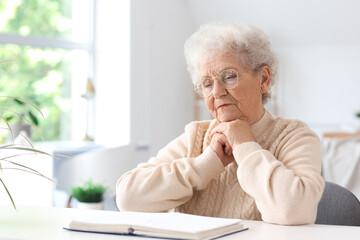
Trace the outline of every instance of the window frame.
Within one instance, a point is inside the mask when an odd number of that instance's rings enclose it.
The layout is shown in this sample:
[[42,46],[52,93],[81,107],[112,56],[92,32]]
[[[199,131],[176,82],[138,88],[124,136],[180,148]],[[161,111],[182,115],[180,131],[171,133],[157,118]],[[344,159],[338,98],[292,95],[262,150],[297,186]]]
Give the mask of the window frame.
[[[79,42],[70,40],[66,40],[58,38],[43,37],[31,35],[23,36],[19,34],[11,33],[4,33],[0,32],[0,45],[11,44],[22,46],[26,46],[43,49],[50,48],[54,49],[71,50],[82,50],[87,52],[89,57],[88,60],[88,77],[95,85],[95,60],[96,32],[96,0],[89,0],[89,16],[88,21],[89,31],[88,42]],[[93,103],[88,110],[93,114],[87,114],[86,118],[87,122],[92,120],[89,118],[94,118],[95,114],[95,107]],[[89,125],[90,129],[85,130],[94,133],[95,131],[95,125]],[[87,134],[85,131],[83,135]],[[9,58],[4,60],[10,60]]]

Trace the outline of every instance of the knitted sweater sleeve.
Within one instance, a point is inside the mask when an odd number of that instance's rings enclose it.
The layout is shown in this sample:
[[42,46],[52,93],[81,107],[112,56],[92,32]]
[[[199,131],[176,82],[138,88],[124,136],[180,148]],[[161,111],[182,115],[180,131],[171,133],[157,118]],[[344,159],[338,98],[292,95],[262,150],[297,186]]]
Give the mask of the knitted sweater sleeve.
[[116,189],[117,193],[117,205],[119,210],[126,211],[159,212],[163,212],[168,211],[184,203],[190,199],[193,193],[193,189],[202,190],[210,180],[222,172],[224,168],[216,153],[209,148],[197,157],[188,157],[188,147],[189,138],[185,133],[168,144],[164,149],[160,150],[157,156],[152,158],[146,163],[141,164],[136,168],[126,173],[118,180]]
[[273,144],[273,151],[269,151],[264,149],[258,144],[254,142],[249,142],[237,145],[234,149],[233,153],[238,166],[237,174],[239,183],[246,192],[254,198],[258,208],[262,215],[263,221],[272,223],[289,225],[313,223],[315,220],[317,212],[317,206],[322,194],[324,186],[324,181],[321,175],[321,146],[317,135],[307,128],[303,127],[285,129]]

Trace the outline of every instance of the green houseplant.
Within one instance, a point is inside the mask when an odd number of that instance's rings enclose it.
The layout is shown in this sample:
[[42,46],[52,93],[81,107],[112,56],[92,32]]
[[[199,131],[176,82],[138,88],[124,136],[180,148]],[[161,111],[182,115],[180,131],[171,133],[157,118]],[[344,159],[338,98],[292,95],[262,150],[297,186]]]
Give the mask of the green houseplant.
[[[18,163],[15,161],[17,157],[27,154],[44,154],[53,157],[52,155],[34,148],[30,140],[24,136],[23,138],[27,143],[26,145],[22,144],[15,144],[13,132],[10,125],[6,119],[3,115],[8,112],[10,112],[16,116],[22,119],[33,127],[41,135],[39,131],[34,124],[30,122],[30,120],[15,111],[2,106],[0,106],[1,113],[0,114],[0,122],[1,120],[0,128],[2,131],[6,131],[10,133],[12,141],[11,143],[4,144],[0,145],[0,150],[2,154],[0,158],[0,171],[13,170],[21,171],[29,173],[46,178],[46,179],[54,181],[36,170],[26,166]],[[37,107],[31,103],[25,100],[13,97],[5,96],[0,96],[0,98],[15,99],[20,102],[37,111],[42,115],[41,111]],[[0,176],[0,183],[4,188],[10,199],[15,210],[16,206],[13,198],[5,183],[5,180]]]
[[[35,126],[38,126],[39,125],[39,121],[33,109],[29,109],[24,102],[16,98],[13,98],[9,100],[12,100],[15,104],[16,105],[20,107],[18,108],[22,108],[22,111],[19,111],[18,114],[23,117],[30,120]],[[12,121],[27,125],[24,119],[22,118],[17,118],[17,114],[12,113],[7,116],[6,119],[8,122],[12,122]]]
[[[30,101],[25,101],[18,98],[12,97],[6,97],[2,99],[1,104],[3,106],[7,106],[7,108],[0,108],[5,111],[3,116],[6,122],[8,122],[11,128],[12,138],[16,137],[23,131],[25,132],[27,137],[31,138],[31,128],[33,127],[37,128],[39,125],[39,119],[37,115],[39,113],[41,113],[38,107],[32,106],[34,107],[29,107],[29,102],[35,102],[30,99]],[[9,134],[8,138],[11,136]]]
[[360,119],[360,111],[356,113],[355,116]]
[[85,208],[102,209],[103,207],[104,195],[106,191],[106,187],[101,184],[97,184],[93,183],[92,179],[90,179],[87,181],[81,186],[72,187],[71,192],[71,197],[75,198],[79,201],[78,206],[80,208]]

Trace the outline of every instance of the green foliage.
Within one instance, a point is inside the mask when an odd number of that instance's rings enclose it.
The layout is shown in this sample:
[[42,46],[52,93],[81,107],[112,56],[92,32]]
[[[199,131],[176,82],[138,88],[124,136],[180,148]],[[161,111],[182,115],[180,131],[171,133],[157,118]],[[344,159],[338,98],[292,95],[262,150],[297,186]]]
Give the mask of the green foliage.
[[360,118],[360,112],[357,112],[356,115],[356,117]]
[[4,1],[0,1],[0,14],[5,7],[5,2]]
[[[40,107],[46,118],[38,121],[39,129],[46,141],[60,140],[60,128],[69,126],[64,123],[68,120],[68,116],[70,109],[62,109],[62,106],[68,106],[71,91],[70,86],[71,65],[68,56],[67,58],[68,51],[57,49],[43,49],[11,44],[0,44],[0,62],[6,60],[16,59],[16,61],[3,63],[0,66],[0,95],[5,96],[12,96],[28,100],[36,105]],[[23,35],[31,35],[44,37],[61,38],[65,38],[71,34],[72,0],[0,0],[0,14],[3,25],[0,27],[0,31],[4,33],[11,33]],[[27,116],[36,126],[35,121],[41,119],[34,112],[28,113],[12,100],[7,99],[0,102],[1,106],[5,106]],[[11,116],[13,114],[8,113],[4,116],[12,122],[17,122],[21,121],[19,117]],[[42,139],[34,130],[31,137],[33,141],[38,141]],[[2,14],[9,12],[10,11],[14,14]],[[68,92],[63,92],[64,88]]]
[[[15,170],[27,172],[36,175],[43,177],[49,180],[54,181],[47,177],[36,170],[15,162],[14,159],[24,154],[43,154],[48,156],[53,157],[53,156],[45,152],[35,149],[29,140],[26,137],[25,139],[31,147],[27,147],[24,145],[19,145],[12,143],[4,145],[0,145],[0,152],[6,151],[8,150],[12,151],[16,150],[18,152],[8,154],[4,154],[0,159],[0,172],[10,169]],[[35,106],[31,103],[26,101],[8,96],[0,96],[0,100],[1,99],[13,100],[16,104],[26,107],[25,106],[29,108],[33,108],[37,111],[42,115],[41,111]],[[9,190],[0,175],[0,182],[9,197],[15,210],[16,208],[15,202]],[[0,113],[1,127],[3,129],[8,129],[12,136],[12,131],[10,126],[5,117]],[[3,167],[2,161],[10,166]],[[5,108],[12,111],[14,109]],[[0,108],[2,108],[1,104]]]
[[[0,105],[18,112],[21,114],[26,115],[33,120],[37,117],[39,129],[43,134],[44,140],[58,140],[60,135],[60,119],[61,111],[60,104],[63,99],[61,95],[64,82],[64,74],[66,74],[66,69],[62,69],[62,61],[64,57],[63,51],[58,50],[54,51],[34,49],[27,47],[22,47],[14,45],[0,45],[0,59],[6,60],[15,58],[20,60],[0,64],[0,95],[5,96],[12,96],[28,100],[38,106],[45,115],[45,119],[40,119],[36,113],[31,113],[27,112],[28,108],[25,108],[12,99],[1,99]],[[10,113],[6,113],[5,118],[13,118],[9,122],[20,122],[21,118]],[[35,141],[41,140],[39,135],[34,132],[31,137]],[[32,60],[30,55],[38,57],[37,61]]]
[[[71,27],[67,22],[71,21],[71,0],[18,0],[18,3],[15,8],[15,13],[13,17],[8,20],[2,31],[5,32],[15,33],[23,35],[31,35],[51,37],[55,37],[68,36],[71,32]],[[13,0],[6,0],[0,7],[5,8],[6,4]]]
[[[15,144],[9,144],[5,145],[0,145],[0,150],[20,150],[20,154],[18,153],[14,155],[8,155],[10,156],[0,158],[0,172],[10,169],[25,172],[39,176],[47,179],[55,183],[55,181],[50,178],[47,177],[41,173],[36,170],[21,164],[14,162],[14,158],[18,157],[24,154],[30,153],[41,154],[47,155],[53,157],[53,156],[45,152],[38,150],[29,147],[19,146]],[[0,175],[0,180],[1,184],[9,197],[14,209],[16,209],[15,201],[14,200],[9,190]],[[13,166],[11,168],[2,166],[1,162],[5,162],[11,165]]]
[[[7,113],[5,119],[7,121],[11,123],[12,122],[17,122],[22,124],[26,124],[26,123],[24,119],[25,118],[32,122],[35,126],[38,126],[39,124],[39,119],[31,108],[23,102],[19,100],[14,98],[15,99],[10,99],[8,100],[13,100],[18,107],[21,108],[21,111],[17,109],[11,108],[11,110],[13,110],[19,114],[24,118],[19,117],[17,114],[10,112]],[[8,106],[5,104],[0,104],[3,106]]]
[[91,179],[86,182],[85,182],[83,186],[73,187],[72,186],[71,195],[74,197],[80,202],[93,203],[95,203],[103,201],[103,197],[106,190],[106,188],[101,184],[94,184]]

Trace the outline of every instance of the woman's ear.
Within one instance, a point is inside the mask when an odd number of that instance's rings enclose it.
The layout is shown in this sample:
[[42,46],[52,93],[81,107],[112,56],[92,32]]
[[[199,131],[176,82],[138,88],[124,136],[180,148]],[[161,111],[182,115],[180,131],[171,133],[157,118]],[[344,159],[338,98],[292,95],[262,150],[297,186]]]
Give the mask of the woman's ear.
[[269,90],[271,83],[271,72],[269,66],[266,66],[266,65],[262,67],[260,73],[259,73],[261,88],[261,93],[263,94],[269,91]]

